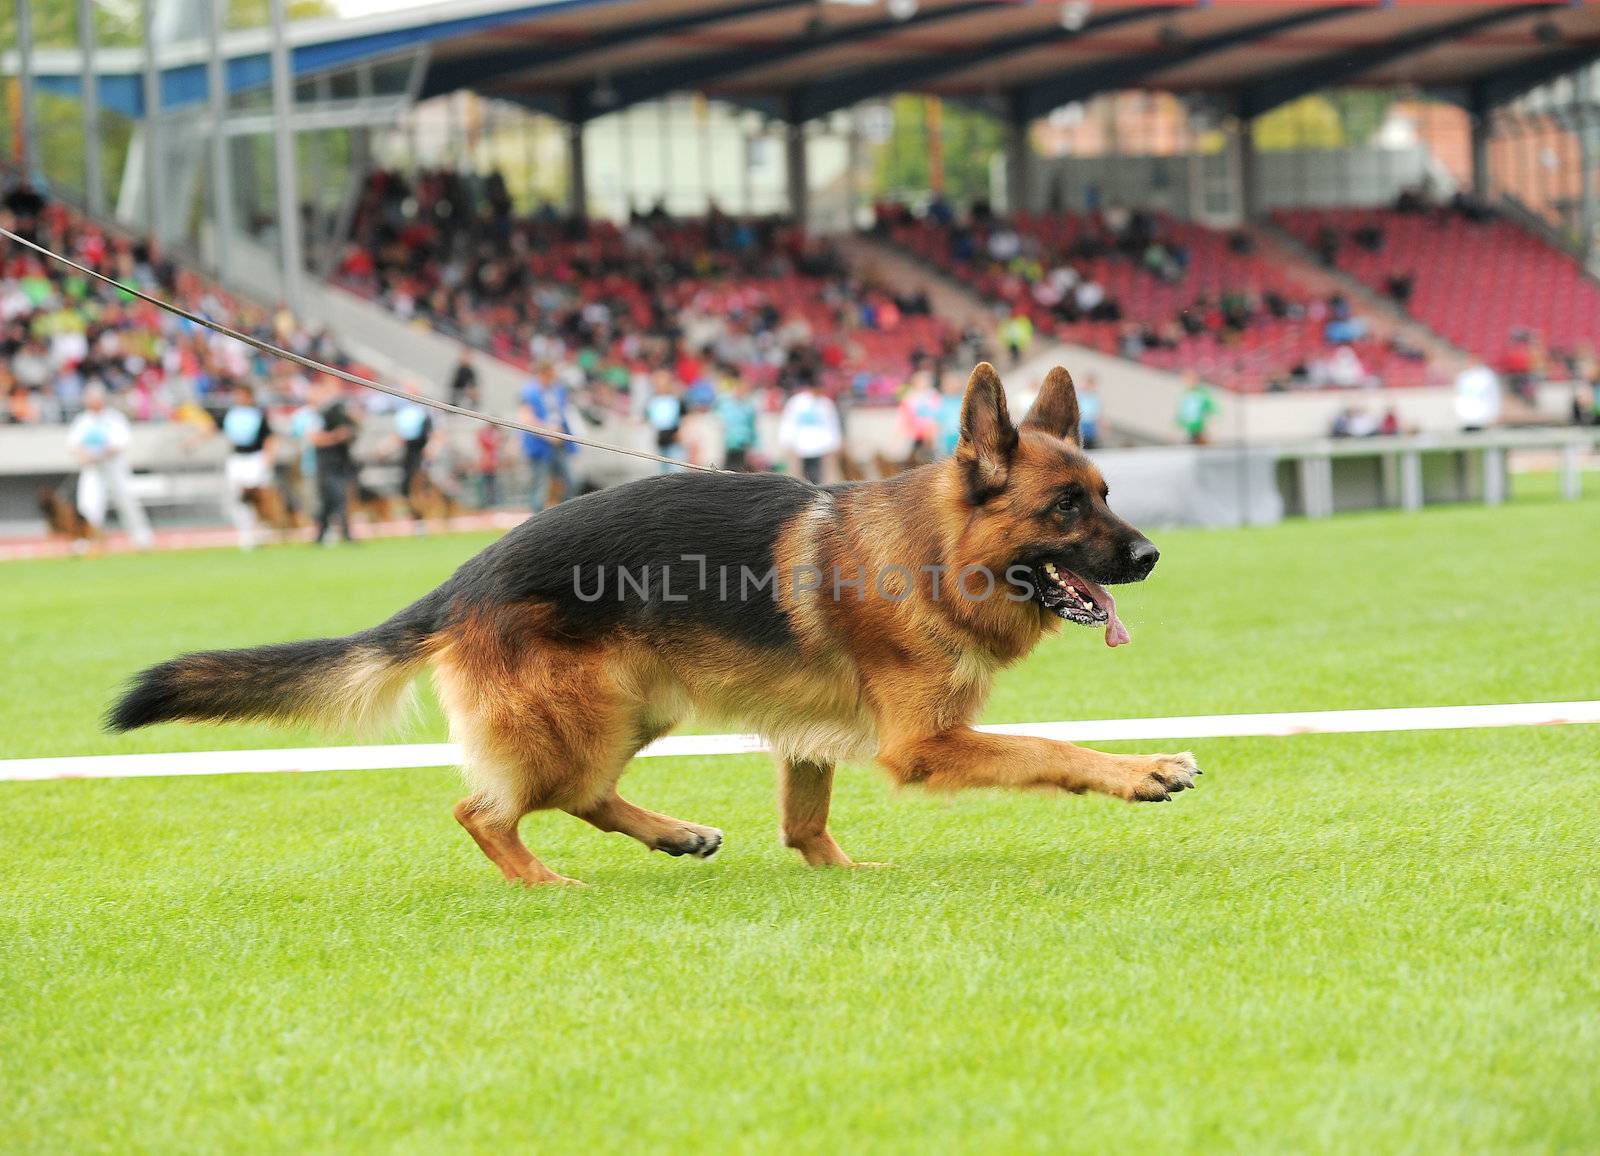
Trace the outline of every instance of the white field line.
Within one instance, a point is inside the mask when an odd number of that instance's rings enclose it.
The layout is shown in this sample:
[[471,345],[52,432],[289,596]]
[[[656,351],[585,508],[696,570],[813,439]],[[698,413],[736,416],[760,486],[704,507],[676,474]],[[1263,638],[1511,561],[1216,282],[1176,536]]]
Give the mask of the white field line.
[[[1151,740],[1462,729],[1600,723],[1600,700],[1568,702],[1166,717],[983,726],[982,731],[1076,741]],[[167,753],[0,760],[0,781],[31,781],[72,778],[128,778],[255,773],[393,769],[456,765],[461,755],[455,744],[432,743],[311,748]],[[636,757],[703,756],[756,753],[767,749],[758,735],[684,735],[662,738],[645,749]]]

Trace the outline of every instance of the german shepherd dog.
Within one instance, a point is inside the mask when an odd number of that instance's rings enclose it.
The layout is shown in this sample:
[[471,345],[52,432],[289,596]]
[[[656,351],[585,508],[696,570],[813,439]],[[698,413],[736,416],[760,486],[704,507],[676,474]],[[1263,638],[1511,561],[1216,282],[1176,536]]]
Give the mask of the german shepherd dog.
[[172,720],[295,720],[337,724],[378,722],[403,700],[421,668],[431,666],[470,791],[454,815],[507,879],[528,885],[566,883],[523,846],[517,826],[527,812],[554,808],[672,855],[712,856],[723,842],[720,830],[643,810],[620,797],[616,787],[633,754],[692,714],[754,729],[767,738],[780,763],[782,838],[812,866],[853,866],[826,828],[835,761],[873,756],[897,782],[937,789],[976,787],[1051,788],[1159,802],[1195,784],[1192,755],[1112,755],[1042,738],[1001,736],[972,729],[996,670],[1020,659],[1063,621],[1104,629],[1108,645],[1128,641],[1107,585],[1144,580],[1157,562],[1157,547],[1108,509],[1106,484],[1078,446],[1078,402],[1068,373],[1053,369],[1025,421],[1014,426],[996,370],[984,362],[970,376],[955,456],[878,482],[820,487],[783,475],[675,473],[605,489],[539,513],[463,565],[446,583],[379,626],[347,637],[190,654],[143,671],[108,715],[116,731]]

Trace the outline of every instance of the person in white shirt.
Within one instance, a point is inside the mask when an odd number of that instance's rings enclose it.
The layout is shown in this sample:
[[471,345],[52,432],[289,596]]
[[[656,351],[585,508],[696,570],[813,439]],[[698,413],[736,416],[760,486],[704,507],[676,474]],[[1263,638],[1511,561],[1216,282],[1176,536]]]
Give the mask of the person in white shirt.
[[804,478],[814,484],[821,484],[825,462],[842,448],[842,429],[837,409],[832,400],[820,394],[809,377],[803,377],[795,393],[788,399],[781,413],[778,432],[778,445],[798,460]]
[[1457,375],[1454,386],[1456,416],[1463,431],[1483,430],[1496,422],[1500,416],[1501,400],[1499,379],[1493,370],[1480,362],[1466,368]]
[[1338,346],[1328,361],[1327,370],[1329,384],[1346,389],[1369,385],[1369,375],[1353,348],[1348,343]]
[[83,397],[85,408],[68,428],[68,448],[81,467],[76,494],[77,507],[85,519],[97,530],[103,529],[109,504],[114,502],[122,525],[138,549],[148,549],[152,543],[152,533],[149,521],[131,487],[132,472],[127,459],[127,450],[131,440],[131,429],[125,416],[108,405],[105,387],[97,382],[86,387]]
[[1078,282],[1074,291],[1075,301],[1079,311],[1086,319],[1105,301],[1105,290],[1098,282],[1092,279],[1083,279]]
[[1021,249],[1021,240],[1019,234],[1009,227],[1002,227],[997,229],[990,235],[987,246],[990,256],[996,261],[1007,262],[1018,255]]

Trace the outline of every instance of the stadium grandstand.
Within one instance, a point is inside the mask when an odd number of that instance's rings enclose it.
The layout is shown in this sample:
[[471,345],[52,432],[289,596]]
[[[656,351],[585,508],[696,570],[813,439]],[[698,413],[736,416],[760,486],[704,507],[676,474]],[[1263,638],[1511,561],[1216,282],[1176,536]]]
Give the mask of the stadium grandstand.
[[0,1155],[658,1153],[725,1144],[737,1154],[1600,1153],[1600,641],[1600,334],[1600,0],[0,0],[0,1091]]
[[[982,355],[1013,365],[1021,382],[1060,360],[1095,376],[1108,443],[1295,443],[1332,434],[1458,431],[1460,383],[1485,366],[1505,385],[1496,424],[1559,424],[1593,417],[1600,334],[1600,3],[1012,3],[995,0],[492,3],[411,6],[159,0],[123,9],[16,0],[5,28],[4,214],[8,226],[80,261],[283,345],[505,414],[526,413],[529,381],[558,384],[571,429],[716,465],[731,451],[721,400],[746,382],[758,414],[749,463],[796,469],[779,428],[789,398],[813,387],[840,409],[846,436],[836,475],[872,474],[937,451],[941,380]],[[132,463],[143,492],[181,522],[215,508],[198,473],[215,465],[184,448],[240,381],[253,384],[282,429],[307,407],[313,380],[0,242],[4,415],[12,448],[0,484],[0,519],[19,527],[33,517],[34,493],[72,474],[59,429],[99,384],[134,421]],[[463,495],[522,494],[522,456],[445,422],[441,482]],[[358,447],[372,489],[410,478],[388,451],[395,405],[377,398]],[[585,449],[573,485],[606,484],[631,468]]]

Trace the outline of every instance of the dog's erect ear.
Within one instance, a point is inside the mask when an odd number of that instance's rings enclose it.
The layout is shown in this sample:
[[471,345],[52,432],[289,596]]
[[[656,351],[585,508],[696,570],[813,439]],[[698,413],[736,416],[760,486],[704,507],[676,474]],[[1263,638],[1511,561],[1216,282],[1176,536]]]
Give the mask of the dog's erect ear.
[[978,506],[1004,488],[1018,440],[1018,434],[1009,417],[1003,386],[994,367],[986,362],[979,362],[969,380],[962,404],[960,436],[955,455],[965,477],[969,499]]
[[1081,445],[1079,407],[1074,384],[1067,369],[1057,366],[1049,372],[1036,399],[1023,422],[1023,428],[1037,428],[1054,436]]

